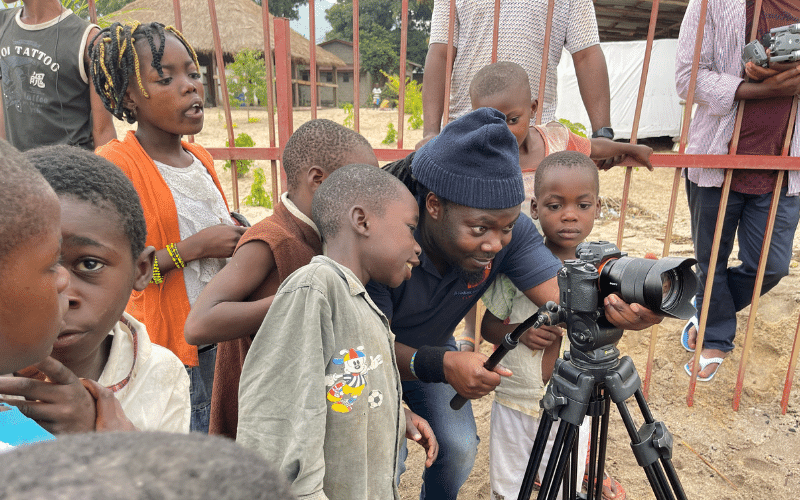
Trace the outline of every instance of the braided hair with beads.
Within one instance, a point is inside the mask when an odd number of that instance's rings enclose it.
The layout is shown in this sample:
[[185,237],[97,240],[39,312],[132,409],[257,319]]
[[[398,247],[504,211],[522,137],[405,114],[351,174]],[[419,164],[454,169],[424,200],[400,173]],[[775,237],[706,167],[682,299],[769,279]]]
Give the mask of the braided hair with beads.
[[91,60],[90,73],[95,88],[105,107],[117,119],[124,119],[129,123],[137,122],[134,112],[122,105],[132,75],[135,78],[143,97],[150,98],[143,85],[138,55],[135,46],[136,42],[146,39],[152,54],[152,67],[158,71],[159,76],[163,76],[161,61],[164,51],[166,32],[172,34],[183,44],[198,68],[200,67],[194,49],[177,29],[155,22],[147,24],[136,22],[122,24],[117,22],[100,31],[89,44],[89,52]]

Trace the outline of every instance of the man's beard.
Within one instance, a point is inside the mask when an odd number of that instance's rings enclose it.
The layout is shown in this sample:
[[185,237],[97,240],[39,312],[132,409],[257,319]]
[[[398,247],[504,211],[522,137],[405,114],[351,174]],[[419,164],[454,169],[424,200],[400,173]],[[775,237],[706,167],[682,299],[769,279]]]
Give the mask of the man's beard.
[[485,272],[485,268],[479,270],[471,271],[464,268],[457,264],[454,263],[452,264],[455,268],[458,276],[463,280],[470,286],[474,286],[479,284],[483,282],[486,278]]

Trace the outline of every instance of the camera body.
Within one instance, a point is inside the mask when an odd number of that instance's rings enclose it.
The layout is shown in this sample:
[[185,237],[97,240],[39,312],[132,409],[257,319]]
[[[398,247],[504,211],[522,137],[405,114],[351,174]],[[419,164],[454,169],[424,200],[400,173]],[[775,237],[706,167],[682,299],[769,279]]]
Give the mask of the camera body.
[[[781,63],[800,61],[800,23],[771,29],[769,33],[764,35],[761,41],[755,40],[747,44],[743,49],[742,58],[743,63],[752,62],[758,66],[767,67],[770,62]],[[770,52],[769,57],[766,52],[767,48]]]
[[580,243],[576,252],[577,259],[566,260],[562,268],[557,275],[560,297],[560,304],[566,314],[567,333],[574,351],[578,351],[593,358],[604,357],[622,335],[622,330],[611,324],[605,317],[603,301],[610,294],[618,294],[626,303],[638,303],[663,316],[686,319],[697,312],[691,302],[698,285],[697,278],[691,267],[697,261],[675,257],[667,257],[656,260],[629,257],[612,243],[605,241]]

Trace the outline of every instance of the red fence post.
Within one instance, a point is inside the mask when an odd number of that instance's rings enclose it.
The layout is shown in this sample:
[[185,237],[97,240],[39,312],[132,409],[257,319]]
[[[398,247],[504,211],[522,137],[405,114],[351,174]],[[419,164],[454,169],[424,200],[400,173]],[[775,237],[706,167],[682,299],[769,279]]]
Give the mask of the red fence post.
[[[276,91],[278,114],[279,149],[281,155],[289,138],[293,131],[292,98],[290,44],[290,28],[288,19],[275,17],[274,22],[276,85]],[[285,190],[288,185],[285,170],[281,167],[281,190]]]

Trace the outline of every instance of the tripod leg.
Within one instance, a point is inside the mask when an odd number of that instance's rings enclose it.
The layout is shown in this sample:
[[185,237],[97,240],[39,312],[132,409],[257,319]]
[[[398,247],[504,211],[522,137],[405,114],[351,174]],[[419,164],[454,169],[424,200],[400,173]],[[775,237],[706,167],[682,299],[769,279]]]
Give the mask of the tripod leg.
[[[575,438],[578,432],[578,426],[562,420],[544,477],[539,495],[537,499],[545,498],[548,500],[555,500],[558,494],[558,486],[562,483],[565,470]],[[566,428],[565,432],[561,431]]]
[[587,490],[593,487],[595,494],[595,498],[599,500],[602,499],[602,490],[604,479],[606,454],[607,450],[608,429],[610,416],[610,397],[602,390],[603,413],[600,418],[600,445],[598,449],[597,479],[596,483],[590,482]]
[[[676,497],[680,500],[686,500],[686,496],[671,459],[671,455],[666,457],[662,456],[660,459],[673,490],[675,491]],[[645,398],[641,390],[637,390],[634,395],[641,413],[646,424],[651,424],[655,422]],[[671,442],[669,446],[671,451]]]
[[518,496],[518,500],[529,500],[531,496],[537,472],[545,450],[548,436],[552,427],[553,419],[549,413],[544,412],[539,424],[533,447],[531,452],[526,470]]
[[[657,461],[646,465],[642,466],[652,489],[657,500],[672,500],[675,498],[670,489],[663,471]],[[635,449],[642,442],[636,429],[625,401],[621,401],[617,404],[619,412],[631,439],[631,447]],[[640,388],[636,392],[641,393]]]

